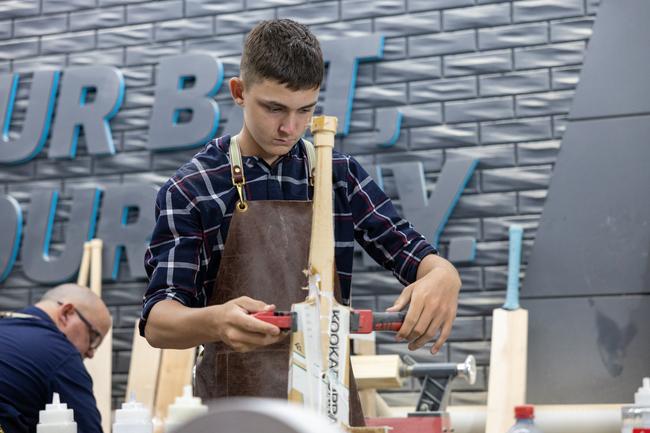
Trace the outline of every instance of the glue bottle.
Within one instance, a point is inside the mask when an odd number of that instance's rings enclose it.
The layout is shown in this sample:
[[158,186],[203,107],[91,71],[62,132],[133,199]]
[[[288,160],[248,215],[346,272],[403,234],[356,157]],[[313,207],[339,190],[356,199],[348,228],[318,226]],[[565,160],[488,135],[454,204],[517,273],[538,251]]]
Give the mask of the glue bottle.
[[642,385],[634,395],[634,405],[627,405],[622,407],[622,433],[632,433],[634,428],[650,428],[650,377],[644,377],[642,383]]
[[148,409],[141,403],[136,401],[134,394],[131,394],[130,401],[123,403],[121,409],[116,410],[115,415],[115,420],[112,431],[114,433],[153,433],[153,423]]
[[67,403],[61,403],[59,397],[59,393],[53,393],[52,404],[46,404],[45,410],[39,411],[39,423],[36,428],[37,433],[77,433],[77,425],[74,419],[73,410],[67,408]]
[[530,405],[521,405],[515,407],[514,410],[516,422],[508,431],[508,433],[541,433],[541,431],[535,426],[534,421],[534,406]]
[[177,430],[178,427],[195,418],[208,412],[207,406],[203,405],[200,398],[192,396],[192,387],[188,385],[184,387],[184,391],[182,396],[176,398],[175,402],[168,407],[167,416],[165,423],[165,433],[169,433]]

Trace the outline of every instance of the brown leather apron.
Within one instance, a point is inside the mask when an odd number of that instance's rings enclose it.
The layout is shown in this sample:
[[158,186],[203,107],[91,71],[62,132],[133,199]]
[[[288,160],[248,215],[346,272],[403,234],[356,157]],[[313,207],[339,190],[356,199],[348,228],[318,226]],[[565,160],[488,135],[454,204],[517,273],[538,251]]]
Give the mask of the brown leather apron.
[[[228,232],[214,289],[208,305],[222,304],[237,297],[246,296],[276,305],[277,310],[289,311],[291,304],[305,301],[307,280],[303,270],[307,269],[311,234],[312,202],[292,201],[247,201],[248,208],[243,212],[235,208]],[[196,368],[196,394],[203,399],[211,399],[223,397],[248,396],[287,399],[289,362],[290,358],[289,337],[280,342],[248,353],[239,353],[220,342],[206,344],[204,354]],[[365,425],[354,376],[350,374],[350,425],[355,426]],[[335,298],[341,303],[340,288],[336,280]]]

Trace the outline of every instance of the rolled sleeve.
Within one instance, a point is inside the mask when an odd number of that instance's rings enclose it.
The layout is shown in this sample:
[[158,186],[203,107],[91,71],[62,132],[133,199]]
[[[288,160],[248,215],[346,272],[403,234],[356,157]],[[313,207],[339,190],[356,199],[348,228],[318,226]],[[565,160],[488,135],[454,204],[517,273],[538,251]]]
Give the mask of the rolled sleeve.
[[391,271],[401,283],[406,285],[416,281],[418,267],[422,259],[429,254],[438,254],[437,250],[406,220],[399,215],[390,199],[354,158],[350,158],[348,166],[348,198],[354,223],[355,238],[374,260],[385,268]]
[[150,281],[143,299],[143,307],[140,324],[140,334],[144,336],[144,331],[149,313],[155,304],[163,300],[175,300],[186,306],[192,307],[197,306],[197,288],[201,287],[203,276],[201,265],[201,257],[204,252],[200,215],[192,202],[192,192],[182,189],[186,186],[176,182],[173,178],[158,191],[156,202],[156,221],[149,246],[145,254],[145,268]]

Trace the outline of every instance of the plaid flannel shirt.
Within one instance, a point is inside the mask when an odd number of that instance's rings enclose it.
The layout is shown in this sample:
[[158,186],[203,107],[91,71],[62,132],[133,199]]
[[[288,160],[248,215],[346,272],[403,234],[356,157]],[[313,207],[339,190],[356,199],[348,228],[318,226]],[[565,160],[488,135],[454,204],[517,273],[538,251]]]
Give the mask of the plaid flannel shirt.
[[[155,211],[156,222],[150,243],[145,255],[145,268],[150,280],[144,297],[140,331],[143,335],[146,319],[153,305],[161,300],[172,299],[190,307],[204,307],[215,287],[217,273],[229,226],[238,196],[231,179],[229,153],[230,136],[226,135],[210,142],[161,187],[157,195]],[[349,300],[355,239],[380,265],[392,271],[400,282],[407,285],[415,280],[419,263],[424,256],[437,252],[409,223],[398,215],[391,201],[354,158],[334,151],[333,156],[334,221],[335,229],[335,259],[343,300]],[[301,140],[287,153],[270,166],[262,159],[255,156],[242,158],[246,178],[245,195],[247,200],[312,200],[313,189],[308,180],[307,156]]]

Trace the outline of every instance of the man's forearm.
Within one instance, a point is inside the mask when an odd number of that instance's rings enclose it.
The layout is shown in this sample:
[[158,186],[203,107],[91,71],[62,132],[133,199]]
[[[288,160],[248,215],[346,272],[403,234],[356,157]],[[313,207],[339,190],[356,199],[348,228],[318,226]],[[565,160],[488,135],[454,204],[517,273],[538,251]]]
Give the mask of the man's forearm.
[[416,278],[419,280],[431,272],[435,270],[444,270],[455,276],[459,278],[458,273],[456,269],[449,261],[438,255],[434,254],[429,254],[422,259],[419,265],[417,270],[417,274]]
[[209,316],[211,307],[199,308],[189,308],[173,300],[163,300],[154,305],[149,315],[145,329],[145,336],[147,340],[153,347],[179,349],[191,348],[204,343],[215,340],[213,329],[206,325],[210,323]]

